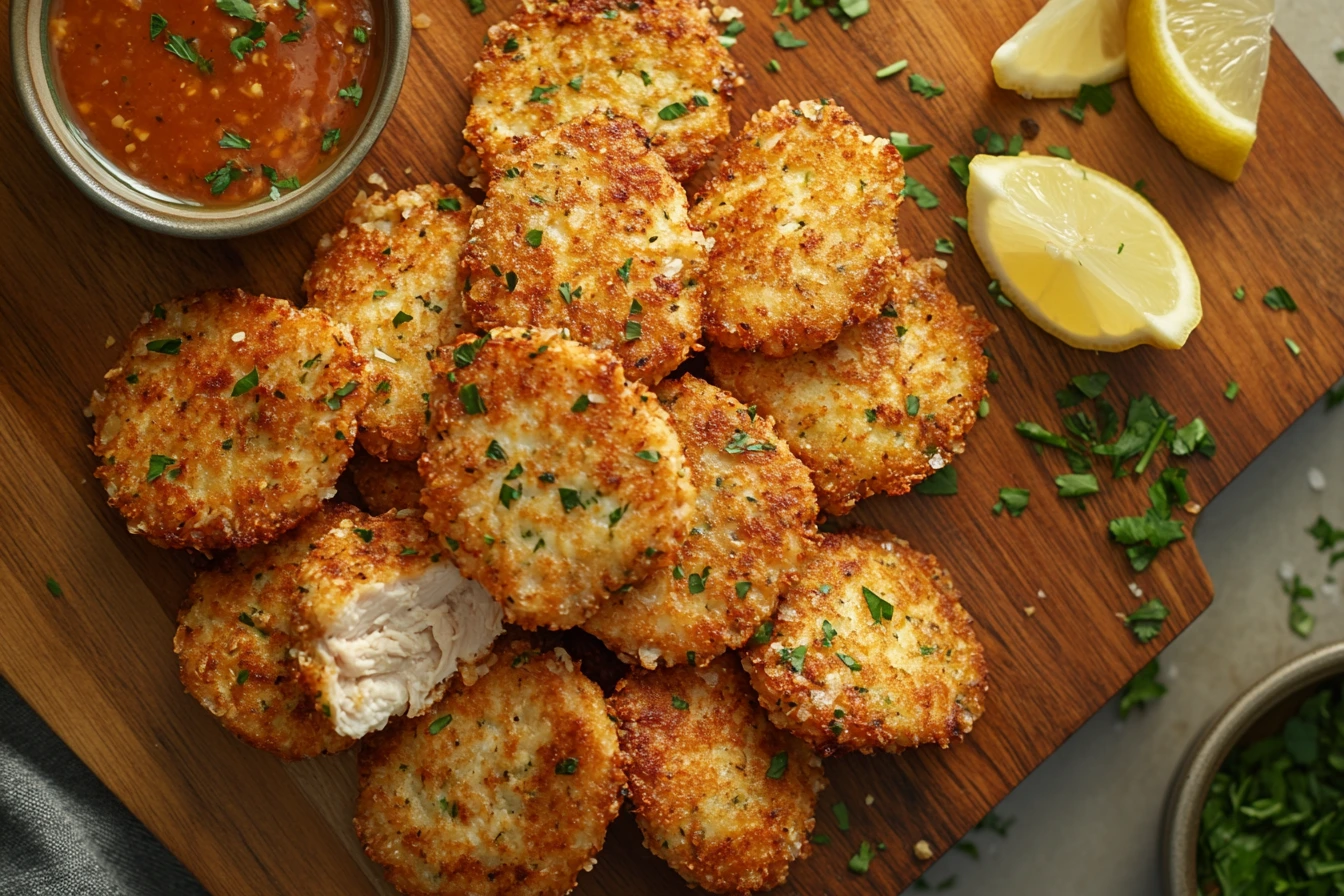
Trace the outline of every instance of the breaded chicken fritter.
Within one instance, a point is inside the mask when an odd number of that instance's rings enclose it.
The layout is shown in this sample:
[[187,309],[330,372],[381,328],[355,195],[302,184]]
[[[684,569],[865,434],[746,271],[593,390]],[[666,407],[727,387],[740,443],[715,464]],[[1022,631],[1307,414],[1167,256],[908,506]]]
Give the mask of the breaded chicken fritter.
[[628,375],[652,386],[699,347],[705,241],[700,232],[689,227],[684,189],[669,175],[661,158],[648,148],[647,134],[633,121],[597,111],[558,128],[518,141],[518,149],[502,159],[508,173],[492,177],[487,198],[475,215],[462,264],[470,287],[465,297],[468,314],[479,327],[516,326],[564,327],[577,341],[617,353]]
[[670,552],[684,539],[695,496],[679,440],[655,396],[627,380],[616,357],[566,338],[556,331],[501,328],[473,341],[469,336],[440,349],[435,369],[430,445],[420,463],[426,522],[449,541],[462,572],[483,584],[503,606],[507,620],[528,628],[568,628],[584,622],[614,590],[642,580],[649,572],[670,562]]
[[846,514],[860,499],[876,493],[903,494],[962,452],[982,399],[987,395],[988,363],[981,345],[996,329],[969,306],[960,306],[948,290],[940,262],[906,260],[882,314],[867,323],[846,329],[835,342],[814,351],[780,359],[712,347],[708,365],[716,383],[775,419],[776,431],[811,470],[821,508],[829,514]]
[[288,530],[335,493],[335,484],[352,452],[358,414],[369,390],[361,385],[365,363],[351,343],[350,331],[314,309],[299,310],[287,301],[232,290],[207,292],[155,306],[128,338],[126,351],[105,377],[106,394],[95,392],[90,405],[94,431],[93,452],[103,460],[94,474],[104,483],[111,505],[122,513],[131,532],[146,535],[154,545],[211,551],[269,542]]
[[799,581],[782,597],[776,615],[741,657],[771,721],[809,742],[824,756],[854,750],[869,754],[877,749],[894,752],[932,742],[944,747],[968,734],[984,709],[989,676],[984,654],[954,585],[935,557],[920,553],[883,531],[862,528],[825,536],[805,564]]
[[785,882],[792,861],[809,856],[817,795],[826,785],[819,758],[805,743],[771,725],[736,657],[727,655],[705,668],[681,667],[650,672],[639,669],[620,682],[608,704],[620,723],[620,742],[636,816],[646,846],[688,881],[714,893],[745,893],[772,888]]
[[425,394],[429,391],[429,361],[436,346],[469,331],[462,303],[458,265],[474,203],[455,186],[430,183],[390,195],[359,193],[340,230],[322,237],[303,283],[311,305],[353,328],[357,346],[368,360],[368,403],[360,416],[360,443],[374,455],[392,460],[415,461],[423,451],[427,418]]
[[467,149],[459,169],[471,176],[498,168],[497,157],[511,148],[512,139],[546,130],[598,109],[611,109],[638,122],[650,136],[652,148],[665,158],[675,178],[685,181],[714,154],[715,148],[729,133],[729,102],[741,79],[710,21],[710,10],[692,0],[651,0],[614,4],[604,0],[524,0],[510,18],[490,27],[483,52],[468,81],[472,99],[464,133]]
[[500,648],[487,660],[491,669],[470,687],[455,679],[447,695],[419,720],[399,719],[363,743],[359,753],[360,787],[354,824],[369,857],[383,866],[388,881],[407,896],[558,896],[570,891],[602,847],[608,825],[618,814],[624,777],[620,767],[617,734],[598,687],[586,678],[563,649],[542,650],[528,642],[517,641]]
[[662,567],[628,590],[618,590],[584,626],[627,661],[653,668],[657,663],[705,665],[728,649],[741,647],[774,611],[778,596],[796,576],[796,567],[815,533],[816,501],[807,469],[773,433],[771,421],[738,403],[731,395],[688,374],[677,382],[665,382],[656,391],[682,444],[697,497],[688,537],[674,554],[671,567]]
[[197,575],[179,613],[174,645],[183,686],[231,732],[246,742],[290,761],[343,750],[354,744],[353,740],[336,733],[330,718],[318,709],[300,681],[298,665],[291,652],[294,642],[291,619],[300,595],[296,589],[298,568],[316,540],[341,519],[358,512],[351,506],[331,504],[323,506],[276,542],[227,555],[209,569]]
[[503,628],[500,609],[481,586],[464,578],[453,564],[451,551],[417,517],[392,514],[375,517],[357,511],[339,520],[317,539],[296,572],[301,599],[296,612],[297,658],[306,686],[339,733],[356,738],[383,727],[393,715],[420,716],[444,693],[449,678],[460,669],[464,677],[473,678],[474,662],[486,653]]
[[706,274],[706,336],[713,344],[781,356],[814,349],[838,337],[842,328],[873,318],[886,299],[899,262],[897,223],[905,172],[900,152],[888,141],[869,136],[842,108],[827,101],[806,101],[794,106],[786,100],[756,114],[730,144],[724,162],[696,196],[690,217],[713,242]]
[[420,510],[419,496],[423,486],[416,463],[401,461],[383,461],[364,452],[357,452],[351,461],[350,467],[355,486],[366,510],[375,515],[401,510]]

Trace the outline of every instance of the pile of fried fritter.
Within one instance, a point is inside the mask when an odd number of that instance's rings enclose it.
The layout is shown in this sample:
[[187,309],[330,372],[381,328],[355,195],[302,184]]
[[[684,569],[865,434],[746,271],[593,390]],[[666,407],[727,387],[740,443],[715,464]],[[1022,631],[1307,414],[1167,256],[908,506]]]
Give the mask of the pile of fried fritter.
[[[224,290],[164,302],[146,314],[92,402],[97,475],[133,533],[209,556],[182,608],[175,644],[186,689],[242,740],[290,760],[361,746],[357,832],[393,884],[407,894],[565,894],[592,863],[627,795],[649,848],[691,883],[721,894],[776,887],[809,848],[825,755],[948,744],[968,733],[984,708],[988,667],[954,585],[938,561],[885,532],[859,526],[818,534],[818,513],[840,517],[869,494],[902,494],[960,454],[985,392],[987,323],[948,293],[941,262],[911,258],[896,241],[904,174],[900,153],[825,99],[762,109],[729,140],[729,104],[740,75],[695,0],[526,0],[511,18],[491,28],[472,77],[463,169],[485,192],[479,204],[456,187],[432,183],[356,199],[340,230],[322,238],[304,281],[306,304]],[[689,202],[682,185],[727,142],[719,166]],[[583,655],[591,668],[625,668],[604,690],[580,669]],[[363,509],[335,499],[348,465]],[[592,635],[610,650],[595,659]]]

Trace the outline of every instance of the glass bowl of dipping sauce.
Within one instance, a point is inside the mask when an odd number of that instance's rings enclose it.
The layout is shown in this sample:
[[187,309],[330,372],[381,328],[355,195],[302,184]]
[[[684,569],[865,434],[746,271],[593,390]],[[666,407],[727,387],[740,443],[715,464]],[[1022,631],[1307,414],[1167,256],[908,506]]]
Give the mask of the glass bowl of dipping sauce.
[[32,128],[59,166],[97,205],[141,227],[178,236],[208,238],[239,236],[275,227],[299,217],[336,189],[354,170],[376,140],[392,110],[403,79],[410,40],[410,0],[16,0],[10,18],[16,86]]

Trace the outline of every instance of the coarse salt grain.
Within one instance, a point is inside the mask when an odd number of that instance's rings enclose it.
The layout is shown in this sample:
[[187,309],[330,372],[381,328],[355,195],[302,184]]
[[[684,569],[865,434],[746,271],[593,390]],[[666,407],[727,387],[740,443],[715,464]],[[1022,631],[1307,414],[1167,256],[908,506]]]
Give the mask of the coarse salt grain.
[[429,28],[432,23],[431,17],[424,13],[417,13],[412,20],[412,27],[416,30],[423,30]]
[[865,796],[864,801],[865,805],[869,806],[873,805],[875,801],[875,796],[870,793]]
[[1309,486],[1313,491],[1320,492],[1324,491],[1326,484],[1325,474],[1318,468],[1312,467],[1307,472],[1307,481]]
[[244,341],[246,337],[245,331],[237,331],[231,335],[231,341],[235,343],[239,343]]
[[932,469],[939,470],[945,466],[947,462],[940,453],[936,453],[929,457],[929,464]]
[[1128,587],[1133,596],[1138,598],[1143,596],[1143,589],[1134,582],[1132,581],[1128,583]]
[[1282,582],[1287,583],[1291,582],[1296,572],[1294,565],[1287,561],[1283,561],[1278,568],[1278,576]]

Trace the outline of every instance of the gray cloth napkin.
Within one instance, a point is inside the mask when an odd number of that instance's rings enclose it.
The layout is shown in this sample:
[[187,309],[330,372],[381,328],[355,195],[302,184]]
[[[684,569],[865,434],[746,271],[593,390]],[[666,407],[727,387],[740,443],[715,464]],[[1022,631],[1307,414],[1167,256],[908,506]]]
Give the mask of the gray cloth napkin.
[[205,896],[205,890],[168,850],[113,795],[4,680],[0,678],[0,896]]

